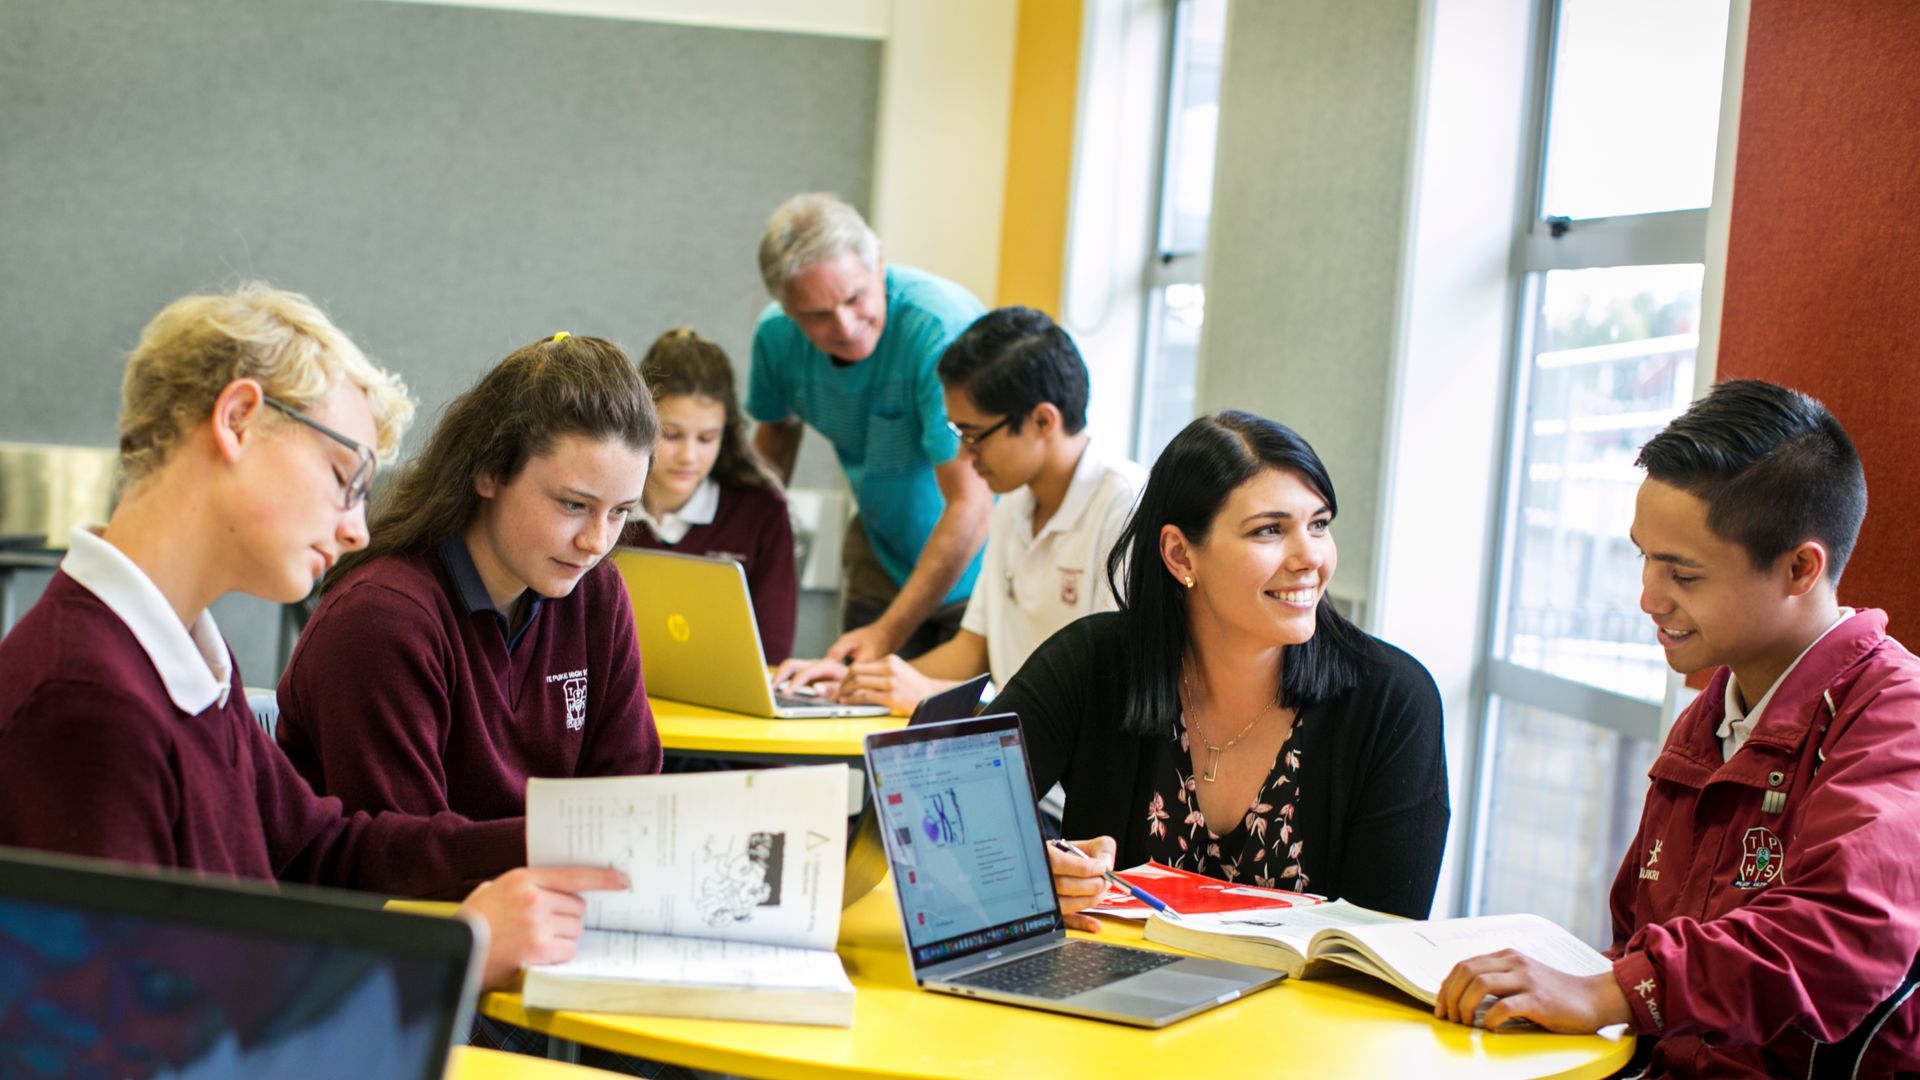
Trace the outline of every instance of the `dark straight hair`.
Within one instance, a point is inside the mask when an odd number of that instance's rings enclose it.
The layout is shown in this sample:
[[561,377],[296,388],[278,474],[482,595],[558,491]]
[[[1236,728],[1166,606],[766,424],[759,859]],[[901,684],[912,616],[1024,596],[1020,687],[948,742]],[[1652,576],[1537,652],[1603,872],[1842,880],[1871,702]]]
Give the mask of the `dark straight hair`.
[[1844,428],[1822,403],[1802,393],[1761,380],[1731,380],[1718,384],[1641,448],[1636,461],[1654,479],[1687,492],[1707,503],[1709,527],[1716,536],[1743,547],[1755,569],[1764,568],[1806,539],[1817,539],[1828,549],[1827,579],[1836,585],[1854,547],[1867,509],[1867,487],[1858,453]]
[[649,392],[632,360],[612,341],[562,333],[515,350],[447,405],[424,448],[404,467],[390,487],[375,496],[369,515],[370,544],[341,558],[319,585],[322,593],[346,578],[355,567],[388,554],[424,551],[445,538],[463,532],[480,508],[475,479],[488,476],[503,484],[511,482],[532,458],[548,453],[562,437],[573,435],[594,439],[616,438],[630,448],[652,452],[658,433],[657,418]]
[[1069,335],[1044,312],[1018,305],[992,310],[972,323],[945,351],[938,364],[937,373],[944,385],[965,392],[982,411],[1006,417],[1009,432],[1019,433],[1026,417],[1041,403],[1053,403],[1061,413],[1064,433],[1075,435],[1085,428],[1090,387],[1087,367]]
[[[1246,412],[1229,410],[1197,418],[1174,437],[1154,464],[1137,507],[1107,561],[1108,580],[1124,615],[1130,662],[1122,729],[1136,735],[1165,734],[1182,707],[1179,690],[1182,666],[1191,643],[1187,590],[1167,572],[1159,551],[1162,527],[1174,524],[1195,544],[1205,543],[1215,519],[1231,492],[1266,469],[1294,472],[1337,516],[1337,502],[1330,476],[1309,443],[1285,425]],[[1282,655],[1280,706],[1298,709],[1338,696],[1356,684],[1366,635],[1338,613],[1323,593],[1316,610],[1316,633],[1306,642],[1286,647]]]

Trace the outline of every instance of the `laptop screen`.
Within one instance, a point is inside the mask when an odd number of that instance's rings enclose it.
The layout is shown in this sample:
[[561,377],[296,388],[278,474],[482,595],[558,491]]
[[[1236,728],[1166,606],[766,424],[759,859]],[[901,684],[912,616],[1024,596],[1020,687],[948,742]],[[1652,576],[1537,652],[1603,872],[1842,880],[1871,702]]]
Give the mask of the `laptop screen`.
[[0,861],[0,1075],[257,1078],[306,1076],[324,1061],[327,1073],[364,1079],[438,1077],[462,1011],[472,937],[465,923],[226,887],[175,875],[125,874],[21,861],[10,854]]
[[1026,755],[1016,718],[1009,714],[870,735],[867,744],[868,766],[915,967],[943,962],[1063,928],[1044,850]]

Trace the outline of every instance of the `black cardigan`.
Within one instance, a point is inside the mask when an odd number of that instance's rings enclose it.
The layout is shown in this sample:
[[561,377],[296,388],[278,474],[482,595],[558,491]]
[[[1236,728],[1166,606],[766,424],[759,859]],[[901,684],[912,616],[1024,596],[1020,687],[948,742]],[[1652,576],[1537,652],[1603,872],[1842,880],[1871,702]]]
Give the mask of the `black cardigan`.
[[[1416,660],[1390,645],[1367,636],[1356,687],[1301,710],[1304,723],[1296,736],[1304,756],[1299,814],[1292,824],[1305,842],[1300,860],[1314,891],[1374,909],[1417,918],[1429,915],[1450,817],[1440,698],[1429,674]],[[1147,807],[1166,755],[1176,752],[1170,729],[1147,739],[1120,730],[1129,665],[1124,611],[1085,616],[1059,631],[1034,652],[987,711],[1017,713],[1027,742],[1036,790],[1045,791],[1058,781],[1067,793],[1063,827],[1069,839],[1112,835],[1118,843],[1117,866],[1132,866],[1146,860]]]

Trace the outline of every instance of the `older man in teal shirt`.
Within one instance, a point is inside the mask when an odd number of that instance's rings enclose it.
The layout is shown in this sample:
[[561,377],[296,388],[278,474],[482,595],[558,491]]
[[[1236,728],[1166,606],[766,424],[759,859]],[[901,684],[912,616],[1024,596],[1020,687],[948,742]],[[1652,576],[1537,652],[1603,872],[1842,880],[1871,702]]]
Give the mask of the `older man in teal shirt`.
[[753,444],[783,477],[790,477],[804,424],[813,426],[834,446],[859,511],[843,556],[846,578],[842,636],[828,649],[828,657],[849,662],[924,651],[954,634],[976,578],[992,508],[992,493],[972,468],[958,457],[958,440],[948,426],[936,366],[947,346],[985,310],[964,287],[919,270],[885,266],[876,237],[854,208],[830,195],[797,195],[774,212],[758,252],[762,278],[775,301],[764,310],[755,329],[746,411],[759,422]]

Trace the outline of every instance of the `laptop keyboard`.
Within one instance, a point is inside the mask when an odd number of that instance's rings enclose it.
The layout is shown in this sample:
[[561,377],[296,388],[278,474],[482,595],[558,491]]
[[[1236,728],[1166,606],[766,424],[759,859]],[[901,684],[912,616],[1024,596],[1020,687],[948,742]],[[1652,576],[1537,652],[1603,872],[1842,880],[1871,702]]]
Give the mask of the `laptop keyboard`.
[[1178,955],[1071,940],[1060,947],[1039,952],[976,973],[949,980],[954,984],[1054,1000],[1063,1000],[1137,974],[1150,971],[1181,959]]

